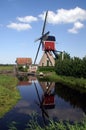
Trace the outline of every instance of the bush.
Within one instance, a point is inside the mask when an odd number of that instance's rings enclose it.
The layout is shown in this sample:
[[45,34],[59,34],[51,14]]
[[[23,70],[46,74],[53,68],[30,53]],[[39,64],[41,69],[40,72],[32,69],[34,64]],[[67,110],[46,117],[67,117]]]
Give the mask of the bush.
[[28,68],[27,66],[23,67],[24,66],[18,66],[18,70],[23,72],[27,72]]
[[75,57],[73,58],[67,58],[63,60],[59,59],[56,61],[55,70],[57,74],[62,75],[68,76],[72,76],[80,78],[84,77],[82,78],[86,78],[86,57],[82,58],[84,59],[77,58],[79,57]]
[[51,72],[55,71],[55,67],[51,66],[41,66],[43,67],[39,67],[38,70],[38,71],[42,72],[40,71],[44,72],[42,71],[47,71]]

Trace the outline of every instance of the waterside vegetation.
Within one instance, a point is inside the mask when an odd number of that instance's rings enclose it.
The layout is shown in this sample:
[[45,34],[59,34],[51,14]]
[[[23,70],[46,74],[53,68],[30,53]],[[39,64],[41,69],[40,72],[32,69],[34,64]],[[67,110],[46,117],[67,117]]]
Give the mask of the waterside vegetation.
[[64,58],[62,61],[60,54],[58,60],[56,60],[55,71],[57,74],[63,76],[63,75],[66,76],[71,76],[77,78],[86,78],[86,56],[81,59],[78,57],[73,57],[72,59],[68,53],[64,53]]
[[[26,128],[23,130],[86,130],[86,118],[81,122],[77,123],[79,122],[73,122],[75,123],[68,121],[56,121],[50,120],[48,124],[49,125],[40,126],[37,121],[37,116],[33,117],[35,116],[32,116],[32,119],[26,124]],[[12,122],[9,126],[9,130],[18,130],[16,125],[18,124],[16,122]],[[31,114],[33,115],[33,113]]]
[[42,72],[44,73],[44,77],[42,78],[39,77],[39,79],[43,80],[54,81],[63,85],[63,86],[67,86],[72,88],[75,89],[80,90],[82,92],[86,92],[86,55],[85,57],[81,59],[77,57],[75,57],[71,58],[69,54],[65,52],[64,54],[64,58],[62,61],[61,56],[61,54],[58,55],[58,59],[56,61],[55,67],[39,67],[38,72],[38,73]]
[[31,120],[28,124],[29,127],[25,130],[85,130],[86,128],[86,121],[84,120],[80,123],[75,122],[77,123],[71,123],[68,121],[69,122],[64,122],[60,121],[58,122],[50,121],[49,125],[48,125],[43,128],[35,121],[35,123],[33,119],[32,122]]
[[76,90],[79,90],[81,92],[86,93],[86,79],[82,78],[78,78],[67,76],[60,76],[58,75],[54,72],[49,72],[51,73],[44,72],[45,76],[44,74],[44,77],[38,77],[39,80],[45,81],[45,80],[53,82],[53,81],[58,83],[65,87],[66,86],[70,88],[72,88]]
[[16,87],[16,86],[18,82],[17,78],[11,75],[0,75],[0,117],[1,117],[13,107],[20,98],[20,95]]

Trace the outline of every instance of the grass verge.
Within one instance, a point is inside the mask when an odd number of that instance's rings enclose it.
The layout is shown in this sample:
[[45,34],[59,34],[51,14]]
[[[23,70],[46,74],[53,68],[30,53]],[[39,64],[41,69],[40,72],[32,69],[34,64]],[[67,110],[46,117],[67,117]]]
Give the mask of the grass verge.
[[86,130],[86,121],[85,120],[80,123],[76,123],[78,122],[72,124],[69,122],[61,122],[63,121],[58,122],[50,121],[49,125],[44,127],[43,129],[40,125],[37,124],[39,123],[33,122],[33,121],[28,124],[29,126],[30,127],[25,130]]
[[16,87],[16,86],[18,82],[17,78],[9,75],[10,76],[6,75],[0,75],[0,118],[13,107],[20,98],[20,95]]
[[45,73],[45,76],[41,78],[42,77],[38,77],[39,80],[43,80],[52,81],[62,84],[63,86],[67,86],[80,91],[81,92],[82,92],[86,93],[86,79],[82,78],[69,77],[65,76],[60,76],[55,73],[56,72],[52,72],[48,73],[49,72]]
[[[37,121],[37,117],[33,117],[32,115],[32,119],[26,124],[26,128],[23,130],[86,130],[86,118],[81,122],[77,123],[79,122],[73,122],[75,123],[68,121],[55,121],[55,122],[52,120],[49,121],[48,125],[40,126]],[[16,125],[18,124],[16,122],[12,122],[9,127],[9,130],[18,130]]]

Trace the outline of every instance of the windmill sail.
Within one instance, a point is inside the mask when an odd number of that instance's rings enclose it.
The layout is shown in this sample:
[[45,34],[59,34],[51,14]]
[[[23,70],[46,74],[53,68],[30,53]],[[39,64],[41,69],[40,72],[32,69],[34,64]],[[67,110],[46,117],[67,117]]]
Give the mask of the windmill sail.
[[34,61],[34,65],[36,63],[36,59],[37,59],[40,48],[40,47],[42,43],[43,38],[46,37],[47,34],[48,36],[49,32],[48,32],[44,34],[46,23],[48,12],[47,10],[45,17],[45,19],[42,31],[42,36],[35,41],[41,40],[40,41],[37,51],[36,56]]

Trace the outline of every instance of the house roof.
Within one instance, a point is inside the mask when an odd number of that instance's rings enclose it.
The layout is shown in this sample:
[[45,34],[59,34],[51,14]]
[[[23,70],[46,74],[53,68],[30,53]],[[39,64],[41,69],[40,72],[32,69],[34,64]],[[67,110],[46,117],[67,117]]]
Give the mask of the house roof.
[[32,59],[30,58],[17,58],[16,61],[17,64],[22,65],[28,64],[31,65],[32,63]]

